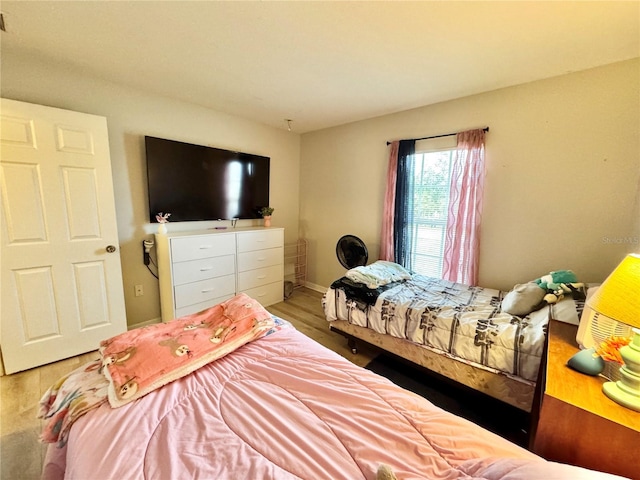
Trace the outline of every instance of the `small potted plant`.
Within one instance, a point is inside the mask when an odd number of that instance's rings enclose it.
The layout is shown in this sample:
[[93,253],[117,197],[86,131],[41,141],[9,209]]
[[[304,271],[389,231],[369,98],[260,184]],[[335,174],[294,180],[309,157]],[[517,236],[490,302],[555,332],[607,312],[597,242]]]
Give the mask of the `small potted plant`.
[[274,210],[274,208],[266,206],[261,208],[259,212],[264,219],[264,226],[268,228],[271,224],[271,216]]

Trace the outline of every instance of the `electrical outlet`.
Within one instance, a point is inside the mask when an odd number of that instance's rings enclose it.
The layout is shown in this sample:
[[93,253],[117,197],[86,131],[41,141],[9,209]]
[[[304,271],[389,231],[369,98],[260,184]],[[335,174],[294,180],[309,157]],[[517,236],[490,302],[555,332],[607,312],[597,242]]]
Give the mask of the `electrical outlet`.
[[135,285],[134,287],[135,295],[136,297],[143,296],[144,294],[143,289],[143,285]]

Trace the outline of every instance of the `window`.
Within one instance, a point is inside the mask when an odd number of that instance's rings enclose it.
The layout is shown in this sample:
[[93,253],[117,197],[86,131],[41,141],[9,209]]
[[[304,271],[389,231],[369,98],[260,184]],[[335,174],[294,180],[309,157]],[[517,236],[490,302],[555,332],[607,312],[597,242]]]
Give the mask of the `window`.
[[408,256],[411,269],[423,275],[435,277],[442,277],[445,237],[448,210],[452,160],[455,150],[445,150],[432,152],[416,152],[413,156],[411,163],[412,176],[411,187],[408,192],[412,197],[409,203],[412,208],[412,212],[407,218],[410,235],[408,246]]
[[[414,271],[469,285],[476,285],[478,273],[479,232],[482,211],[485,169],[484,150],[486,128],[455,133],[455,146],[441,145],[435,148],[418,148],[416,139],[393,141],[390,153],[381,237],[380,259],[392,260]],[[419,140],[450,138],[454,135],[448,134]]]

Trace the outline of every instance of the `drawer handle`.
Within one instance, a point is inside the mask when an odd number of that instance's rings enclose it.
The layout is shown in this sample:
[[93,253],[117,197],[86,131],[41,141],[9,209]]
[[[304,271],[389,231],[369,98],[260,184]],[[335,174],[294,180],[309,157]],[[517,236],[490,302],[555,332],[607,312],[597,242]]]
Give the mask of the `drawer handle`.
[[207,271],[212,270],[212,267],[208,267],[204,268],[201,268],[200,271]]
[[213,291],[214,289],[212,288],[208,288],[210,289],[205,289],[201,290],[201,293],[208,293]]
[[266,275],[264,275],[256,277],[259,279],[263,279],[266,278]]
[[198,248],[200,249],[209,249],[213,247],[210,245],[203,245]]
[[256,261],[265,261],[266,259],[266,257],[261,257],[256,259],[258,260]]

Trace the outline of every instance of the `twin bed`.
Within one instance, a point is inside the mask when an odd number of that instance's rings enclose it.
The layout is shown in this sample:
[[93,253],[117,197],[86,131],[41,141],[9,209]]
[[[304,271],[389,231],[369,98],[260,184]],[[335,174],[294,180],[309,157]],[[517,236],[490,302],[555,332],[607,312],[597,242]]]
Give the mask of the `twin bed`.
[[[101,358],[75,371],[52,387],[42,399],[42,415],[46,422],[45,435],[50,441],[43,470],[43,479],[172,479],[191,478],[214,479],[366,479],[387,478],[410,479],[609,479],[618,477],[547,461],[470,422],[438,408],[425,399],[399,387],[384,378],[355,365],[295,330],[290,324],[269,314],[254,300],[241,294],[209,310],[105,341],[101,347]],[[148,348],[156,349],[155,355],[145,354]]]
[[323,298],[323,308],[331,329],[346,336],[355,352],[356,340],[362,340],[469,387],[505,402],[527,412],[531,411],[537,377],[543,353],[547,327],[550,317],[577,325],[583,308],[585,287],[576,295],[563,297],[559,302],[521,315],[514,315],[502,310],[502,304],[507,292],[486,288],[470,286],[425,276],[411,274],[398,265],[387,262],[377,262],[369,266],[353,268],[344,277],[334,282]]

